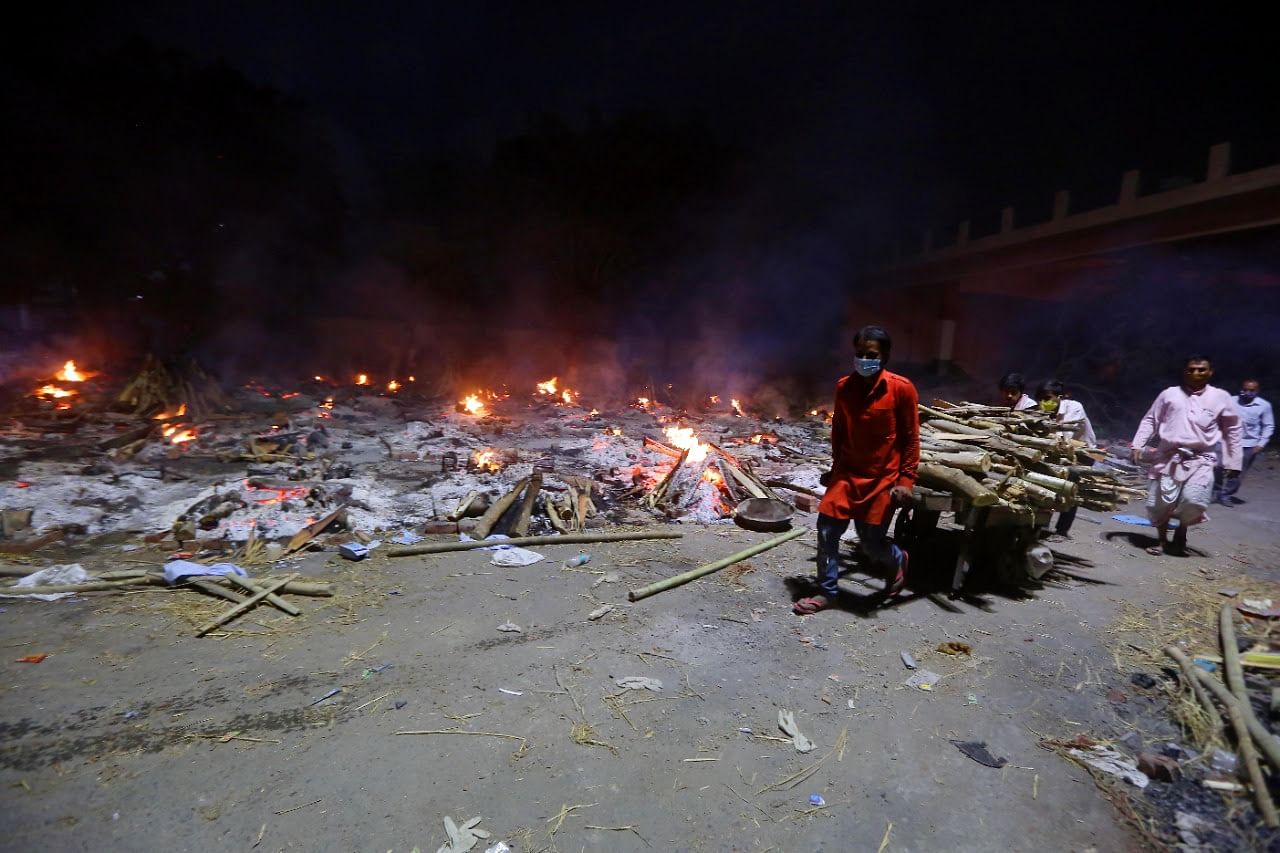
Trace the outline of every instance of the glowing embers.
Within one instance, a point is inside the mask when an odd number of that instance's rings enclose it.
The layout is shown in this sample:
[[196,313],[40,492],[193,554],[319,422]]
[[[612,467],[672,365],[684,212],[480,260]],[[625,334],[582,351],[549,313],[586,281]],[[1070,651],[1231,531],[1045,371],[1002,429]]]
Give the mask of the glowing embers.
[[187,412],[187,405],[184,401],[176,410],[171,411],[165,410],[151,416],[153,420],[170,420],[184,416]]
[[736,417],[743,417],[745,416],[738,399],[731,399],[731,406]]
[[359,373],[354,380],[354,384],[358,386],[367,386],[371,384],[371,382],[368,374],[364,373]]
[[193,441],[199,436],[194,426],[180,425],[170,425],[163,428],[163,436],[173,445],[182,445]]
[[494,473],[500,471],[504,464],[500,451],[493,448],[484,448],[473,451],[467,466],[472,470],[481,472]]
[[250,480],[246,479],[243,484],[246,501],[260,505],[274,505],[292,501],[306,499],[310,490],[306,487],[273,487],[256,484]]
[[387,385],[387,391],[390,393],[394,393],[398,391],[402,386],[398,381],[393,379]]
[[458,413],[467,414],[477,417],[485,417],[491,414],[489,407],[490,403],[507,399],[509,395],[488,390],[480,390],[467,395],[457,403],[455,408]]

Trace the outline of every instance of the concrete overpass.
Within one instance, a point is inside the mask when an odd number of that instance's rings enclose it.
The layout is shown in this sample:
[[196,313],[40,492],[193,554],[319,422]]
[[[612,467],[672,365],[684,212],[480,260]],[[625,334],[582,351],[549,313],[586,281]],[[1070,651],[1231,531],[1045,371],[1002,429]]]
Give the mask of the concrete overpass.
[[[1056,193],[1050,221],[1017,228],[1013,208],[1003,210],[999,232],[971,239],[969,222],[961,223],[951,245],[934,247],[931,233],[924,233],[920,251],[868,271],[860,279],[849,309],[855,323],[875,318],[893,326],[900,359],[919,363],[958,364],[972,373],[1000,372],[1001,354],[982,344],[981,336],[1000,335],[1005,325],[1027,315],[1031,303],[1052,311],[1052,303],[1079,298],[1104,300],[1123,284],[1109,269],[1197,246],[1207,247],[1273,235],[1272,245],[1280,248],[1280,164],[1232,175],[1228,142],[1210,148],[1205,180],[1166,191],[1140,196],[1138,171],[1123,174],[1115,204],[1072,215],[1069,191]],[[1249,285],[1280,288],[1280,274],[1273,265],[1270,275],[1251,272]]]

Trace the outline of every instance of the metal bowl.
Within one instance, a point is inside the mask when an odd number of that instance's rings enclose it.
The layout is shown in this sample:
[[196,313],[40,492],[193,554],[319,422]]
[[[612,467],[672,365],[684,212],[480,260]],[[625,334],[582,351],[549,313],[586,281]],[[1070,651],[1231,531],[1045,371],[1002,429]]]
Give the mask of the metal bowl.
[[749,498],[739,503],[734,513],[734,520],[738,525],[747,529],[762,532],[778,532],[790,529],[790,520],[796,509],[784,501],[774,498]]

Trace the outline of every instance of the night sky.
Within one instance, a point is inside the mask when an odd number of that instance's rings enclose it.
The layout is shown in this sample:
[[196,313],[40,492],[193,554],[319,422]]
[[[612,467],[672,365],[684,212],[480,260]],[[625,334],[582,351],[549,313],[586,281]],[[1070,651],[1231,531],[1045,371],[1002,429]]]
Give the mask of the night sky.
[[1143,168],[1150,184],[1171,176],[1197,176],[1209,144],[1231,139],[1239,168],[1280,162],[1280,117],[1274,107],[1276,75],[1267,30],[1233,15],[1175,15],[1167,4],[1007,4],[1006,8],[960,6],[860,9],[853,4],[654,4],[603,10],[598,4],[288,3],[129,4],[60,26],[59,43],[75,51],[106,47],[133,32],[206,61],[225,60],[254,80],[305,99],[368,158],[381,158],[434,147],[486,152],[498,136],[516,130],[531,110],[553,111],[577,121],[593,106],[608,113],[639,109],[702,117],[745,149],[762,185],[810,184],[841,197],[854,224],[877,233],[919,226],[949,227],[962,217],[994,218],[1006,203],[1043,217],[1054,189],[1072,187],[1083,203],[1108,201],[1124,169]]
[[24,28],[7,52],[5,164],[11,168],[0,191],[0,249],[5,289],[97,290],[111,301],[144,293],[147,307],[182,319],[137,332],[151,349],[213,339],[220,351],[249,351],[305,315],[449,316],[461,328],[496,304],[528,326],[612,337],[625,355],[627,340],[705,338],[709,372],[754,371],[830,352],[851,281],[895,239],[914,247],[927,227],[945,244],[959,220],[972,219],[974,237],[995,230],[1002,206],[1015,205],[1019,226],[1048,218],[1054,190],[1071,189],[1074,211],[1113,202],[1124,170],[1142,169],[1144,193],[1173,178],[1202,178],[1209,145],[1231,140],[1236,171],[1280,162],[1280,125],[1269,31],[1235,16],[1176,17],[1165,4],[964,7],[858,8],[851,4],[658,4],[604,9],[598,4],[519,4],[156,2],[46,11],[47,23]]

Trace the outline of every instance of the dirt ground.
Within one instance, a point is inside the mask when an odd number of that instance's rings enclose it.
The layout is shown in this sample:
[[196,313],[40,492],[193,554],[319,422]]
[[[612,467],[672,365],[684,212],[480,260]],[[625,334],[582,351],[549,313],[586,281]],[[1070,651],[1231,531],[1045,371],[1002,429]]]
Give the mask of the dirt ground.
[[[1122,602],[1151,609],[1170,601],[1169,580],[1249,575],[1274,584],[1280,564],[1280,474],[1269,460],[1254,467],[1237,508],[1216,510],[1190,541],[1208,556],[1152,558],[1141,550],[1147,530],[1081,510],[1073,541],[1054,548],[1083,562],[1020,596],[987,591],[952,601],[942,593],[952,568],[944,547],[914,562],[913,592],[889,608],[871,608],[865,597],[881,584],[851,567],[849,608],[804,618],[789,613],[798,580],[813,573],[814,537],[807,535],[716,576],[628,605],[625,590],[724,555],[768,537],[727,526],[686,526],[684,540],[593,546],[589,565],[564,569],[577,546],[541,547],[547,560],[524,568],[498,568],[484,551],[350,563],[331,553],[306,555],[295,569],[336,583],[336,598],[301,600],[302,617],[257,610],[224,636],[194,638],[192,625],[221,607],[167,591],[93,595],[55,602],[0,601],[5,680],[0,700],[0,848],[7,850],[435,850],[447,840],[441,820],[483,817],[480,827],[516,851],[720,851],[1133,850],[1150,842],[1127,824],[1083,769],[1038,746],[1041,737],[1120,737],[1146,698],[1116,666],[1114,624]],[[41,551],[38,564],[78,559],[90,570],[127,567],[120,559],[160,561],[164,555],[102,547],[95,553]],[[904,651],[942,677],[931,692],[905,686]],[[779,709],[790,710],[815,750],[800,755],[776,727]],[[959,751],[951,740],[982,741],[1007,765],[989,769]],[[614,681],[630,675],[661,680],[661,691],[619,689]],[[950,657],[935,649],[950,639],[970,644],[973,656]],[[596,622],[586,617],[603,602],[618,606]],[[14,661],[32,653],[49,653],[38,666]],[[396,734],[452,729],[473,734]],[[522,633],[496,630],[510,620]]]

